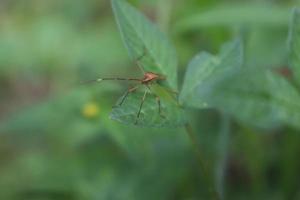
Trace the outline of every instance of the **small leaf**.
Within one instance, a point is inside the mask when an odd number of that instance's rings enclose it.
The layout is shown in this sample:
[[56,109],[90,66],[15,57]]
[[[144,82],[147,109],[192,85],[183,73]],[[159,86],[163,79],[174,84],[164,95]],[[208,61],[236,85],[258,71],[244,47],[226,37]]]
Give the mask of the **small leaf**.
[[289,58],[290,66],[293,70],[294,78],[298,84],[299,86],[300,84],[300,10],[296,8],[293,11],[292,20],[290,25],[289,36],[289,43],[288,41],[289,47]]
[[211,94],[207,96],[214,106],[222,110],[224,110],[232,114],[238,119],[247,123],[261,127],[268,127],[276,125],[280,122],[299,128],[300,128],[300,96],[295,87],[294,87],[283,77],[273,72],[261,69],[246,69],[232,79],[227,80],[215,87]]
[[[160,116],[158,104],[153,94],[148,94],[142,108],[140,116],[137,121],[137,126],[156,127],[171,127],[184,125],[186,121],[185,115],[183,109],[178,106],[175,101],[169,101],[161,97],[161,114]],[[120,106],[114,108],[111,113],[111,118],[122,123],[127,124],[131,124],[135,123],[138,111],[142,100],[143,94],[142,92],[138,92],[133,94],[128,95],[124,103]]]
[[142,56],[140,61],[145,71],[153,72],[161,74],[166,76],[168,85],[175,90],[177,89],[177,61],[176,54],[174,49],[164,34],[161,33],[156,26],[155,26],[144,16],[138,11],[126,2],[122,0],[112,0],[112,5],[115,16],[124,42],[131,57],[135,61]]
[[243,58],[243,52],[242,45],[241,41],[238,39],[234,41],[226,44],[222,48],[218,56],[214,56],[210,54],[204,52],[197,55],[189,64],[185,77],[183,87],[181,91],[180,98],[180,103],[191,107],[202,108],[207,107],[209,103],[204,101],[202,97],[214,87],[214,85],[239,70],[242,64]]

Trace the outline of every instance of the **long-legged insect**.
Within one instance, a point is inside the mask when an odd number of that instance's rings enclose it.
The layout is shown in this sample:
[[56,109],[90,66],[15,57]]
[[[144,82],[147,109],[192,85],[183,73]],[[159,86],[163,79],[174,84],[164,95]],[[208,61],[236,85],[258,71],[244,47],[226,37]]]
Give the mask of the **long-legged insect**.
[[113,78],[100,78],[93,80],[85,82],[83,83],[96,82],[100,82],[108,80],[132,81],[138,82],[139,84],[135,86],[128,89],[125,93],[120,101],[117,106],[121,106],[122,105],[129,94],[132,93],[138,89],[140,85],[145,85],[146,89],[143,96],[142,97],[138,112],[137,113],[135,121],[135,124],[137,124],[142,110],[143,105],[149,92],[155,95],[156,100],[158,105],[158,110],[159,114],[163,117],[161,106],[161,101],[159,96],[152,92],[150,86],[158,81],[162,80],[166,80],[166,77],[162,75],[152,72],[145,72],[141,66],[140,67],[139,61],[145,56],[146,52],[145,50],[143,54],[143,55],[137,58],[135,62],[138,67],[140,68],[144,75],[143,78],[121,78],[117,77]]

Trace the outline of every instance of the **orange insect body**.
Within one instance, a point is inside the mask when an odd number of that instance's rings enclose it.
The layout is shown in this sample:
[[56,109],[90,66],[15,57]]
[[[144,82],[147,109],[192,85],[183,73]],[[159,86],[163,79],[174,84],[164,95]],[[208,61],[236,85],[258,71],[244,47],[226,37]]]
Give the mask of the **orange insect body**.
[[163,80],[167,79],[163,76],[152,72],[147,72],[144,74],[144,78],[141,81],[141,83],[146,85],[154,82],[158,80]]

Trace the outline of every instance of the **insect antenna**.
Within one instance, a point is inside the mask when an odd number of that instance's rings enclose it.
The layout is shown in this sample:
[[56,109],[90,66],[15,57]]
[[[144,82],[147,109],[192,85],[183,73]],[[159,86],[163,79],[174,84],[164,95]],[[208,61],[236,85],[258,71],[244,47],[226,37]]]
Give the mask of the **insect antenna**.
[[116,77],[114,78],[100,78],[92,80],[85,81],[81,82],[81,84],[96,83],[98,82],[99,83],[103,81],[113,80],[113,81],[117,80],[115,81],[134,81],[141,82],[141,79],[135,78],[122,78]]

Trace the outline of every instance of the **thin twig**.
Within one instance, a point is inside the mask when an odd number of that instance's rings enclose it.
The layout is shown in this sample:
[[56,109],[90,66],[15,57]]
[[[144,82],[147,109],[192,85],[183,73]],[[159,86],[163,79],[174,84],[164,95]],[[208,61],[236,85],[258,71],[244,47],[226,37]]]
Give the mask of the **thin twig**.
[[196,155],[199,166],[205,182],[207,184],[208,190],[211,196],[211,199],[215,200],[219,200],[220,199],[218,193],[215,191],[214,186],[212,181],[214,181],[209,177],[209,173],[207,169],[205,161],[203,159],[202,153],[200,150],[196,135],[193,130],[190,124],[186,122],[185,127],[186,133],[187,133],[193,145]]

